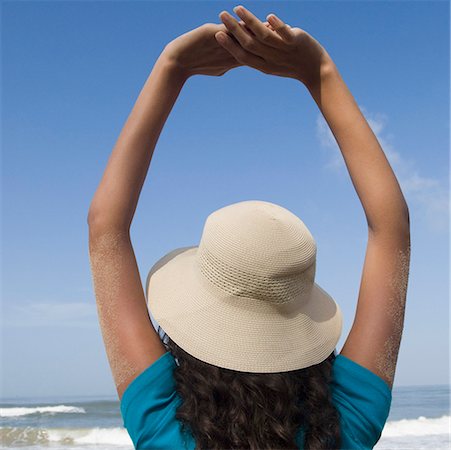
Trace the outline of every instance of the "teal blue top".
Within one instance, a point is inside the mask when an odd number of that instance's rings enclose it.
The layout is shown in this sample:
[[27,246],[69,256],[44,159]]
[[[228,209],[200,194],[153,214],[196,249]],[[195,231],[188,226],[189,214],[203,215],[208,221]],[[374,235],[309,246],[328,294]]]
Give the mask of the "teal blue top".
[[[181,430],[181,422],[175,418],[176,410],[182,400],[177,392],[173,371],[177,364],[171,352],[166,352],[134,379],[126,389],[121,400],[120,408],[124,426],[127,430],[136,449],[179,449],[194,450],[196,445],[191,434],[183,434]],[[340,423],[342,438],[342,449],[372,449],[379,439],[388,416],[392,398],[390,386],[381,378],[371,371],[339,353],[333,361],[331,389],[333,402],[341,415]],[[303,428],[301,427],[296,438],[299,449],[303,449]]]

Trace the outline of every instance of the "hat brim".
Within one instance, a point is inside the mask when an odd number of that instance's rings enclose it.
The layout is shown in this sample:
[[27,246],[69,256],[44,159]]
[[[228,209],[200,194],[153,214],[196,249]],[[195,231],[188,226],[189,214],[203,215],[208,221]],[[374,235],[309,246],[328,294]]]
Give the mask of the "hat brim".
[[268,373],[289,371],[304,368],[324,361],[334,350],[342,331],[342,314],[339,306],[328,293],[315,283],[308,301],[284,303],[278,305],[249,297],[233,296],[200,277],[196,264],[197,246],[175,249],[158,260],[149,271],[146,282],[147,305],[154,319],[174,342],[190,355],[209,364],[238,371]]

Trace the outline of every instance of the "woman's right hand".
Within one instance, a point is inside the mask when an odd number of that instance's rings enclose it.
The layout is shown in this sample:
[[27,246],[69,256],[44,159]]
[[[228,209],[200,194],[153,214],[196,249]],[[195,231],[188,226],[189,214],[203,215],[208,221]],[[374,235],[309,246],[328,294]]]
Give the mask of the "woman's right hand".
[[[219,32],[215,34],[217,41],[234,56],[236,60],[243,64],[254,68],[264,73],[297,79],[309,87],[320,79],[320,75],[325,68],[329,67],[332,63],[330,56],[320,43],[304,30],[296,27],[291,27],[273,14],[267,16],[269,26],[262,23],[259,19],[243,6],[234,8],[235,13],[240,17],[246,26],[244,27],[237,22],[234,17],[224,11],[218,14],[231,36],[224,32]],[[248,32],[247,28],[253,32]]]

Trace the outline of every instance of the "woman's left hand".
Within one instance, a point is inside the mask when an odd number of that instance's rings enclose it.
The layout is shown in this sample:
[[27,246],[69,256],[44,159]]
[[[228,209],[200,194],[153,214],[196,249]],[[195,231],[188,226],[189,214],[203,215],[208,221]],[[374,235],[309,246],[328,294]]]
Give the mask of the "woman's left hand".
[[[235,67],[244,65],[239,62],[225,49],[216,40],[215,35],[219,30],[228,33],[228,31],[224,24],[206,23],[194,29],[181,35],[166,45],[162,53],[168,60],[176,65],[187,78],[193,75],[203,75],[220,76]],[[240,26],[245,27],[244,23],[241,21]]]

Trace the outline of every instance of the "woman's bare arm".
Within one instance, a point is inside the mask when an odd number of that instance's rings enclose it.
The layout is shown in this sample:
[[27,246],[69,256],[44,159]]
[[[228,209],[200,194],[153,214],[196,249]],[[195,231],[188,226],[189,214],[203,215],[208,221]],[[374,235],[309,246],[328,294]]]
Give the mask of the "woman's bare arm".
[[145,83],[113,149],[103,176],[90,205],[88,220],[91,230],[110,228],[125,230],[129,230],[139,197],[157,141],[169,114],[186,80],[170,63],[163,52],[156,62],[152,71]]
[[400,187],[391,167],[377,139],[355,101],[353,96],[347,87],[333,61],[329,61],[323,64],[320,77],[310,85],[306,85],[333,133],[341,151],[353,184],[361,202],[367,219],[370,233],[386,232],[392,230],[407,229],[409,219],[408,208]]
[[119,399],[132,380],[166,351],[150,320],[139,272],[129,233],[130,226],[142,186],[146,176],[154,148],[162,128],[186,79],[180,75],[179,70],[170,63],[163,53],[157,61],[142,90],[112,152],[102,179],[92,201],[88,216],[89,232],[89,255],[96,300],[98,317],[106,351]]
[[306,86],[317,104],[337,141],[353,184],[364,209],[368,225],[368,241],[355,318],[349,335],[340,353],[359,363],[379,375],[392,387],[403,327],[410,258],[410,231],[408,207],[393,171],[377,139],[357,105],[333,61],[329,60],[321,67],[321,73],[316,82]]
[[166,45],[156,62],[142,89],[114,147],[101,181],[91,203],[88,215],[89,233],[89,254],[99,320],[106,350],[118,394],[120,399],[132,380],[166,351],[160,338],[152,325],[147,309],[146,300],[130,236],[130,227],[142,187],[146,177],[155,146],[165,122],[184,84],[189,77],[197,74],[218,76],[240,64],[217,44],[213,34],[226,28],[222,25],[206,23],[181,35]]
[[368,243],[354,323],[341,353],[377,374],[392,387],[403,326],[410,257],[410,232],[408,207],[392,169],[378,141],[358,107],[330,56],[317,40],[301,28],[289,26],[274,14],[267,15],[270,29],[246,8],[240,6],[233,9],[253,33],[247,33],[227,10],[220,13],[220,17],[232,36],[219,31],[215,37],[238,61],[265,73],[296,79],[307,87],[336,138],[354,186],[364,209],[368,225]]

